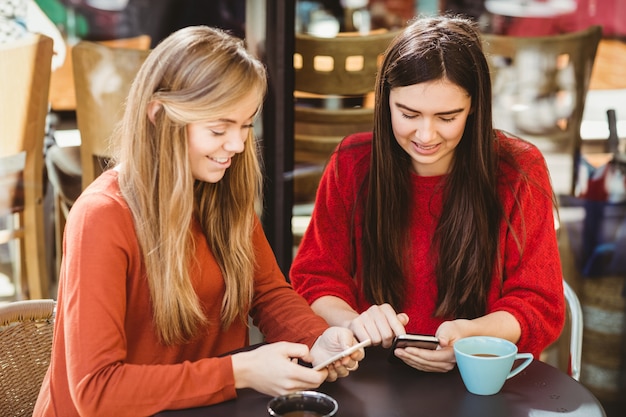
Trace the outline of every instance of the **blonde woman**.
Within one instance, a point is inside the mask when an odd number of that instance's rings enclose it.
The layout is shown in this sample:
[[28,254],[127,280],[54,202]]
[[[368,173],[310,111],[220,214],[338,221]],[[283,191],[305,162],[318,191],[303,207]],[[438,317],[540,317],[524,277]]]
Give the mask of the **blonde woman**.
[[[266,92],[266,74],[263,66],[246,51],[239,40],[209,27],[189,27],[175,32],[154,49],[139,72],[128,96],[124,117],[116,132],[119,151],[116,167],[102,174],[79,198],[70,212],[65,232],[52,360],[36,406],[34,416],[149,416],[163,410],[209,405],[234,398],[238,388],[251,388],[270,395],[317,387],[324,381],[347,375],[365,355],[362,349],[318,372],[298,363],[297,359],[316,364],[356,342],[351,330],[329,326],[289,287],[279,269],[254,210],[262,184],[252,125]],[[248,344],[248,314],[270,342],[254,350],[228,354]]]

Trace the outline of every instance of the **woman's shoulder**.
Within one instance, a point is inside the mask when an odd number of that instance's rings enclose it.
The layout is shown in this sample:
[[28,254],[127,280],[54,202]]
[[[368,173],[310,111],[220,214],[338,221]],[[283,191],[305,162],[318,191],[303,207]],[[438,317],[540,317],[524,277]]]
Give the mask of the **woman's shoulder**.
[[331,155],[327,163],[318,188],[318,196],[328,192],[333,194],[337,193],[346,199],[346,204],[351,204],[358,192],[362,187],[364,181],[368,174],[370,163],[372,137],[372,133],[357,133],[345,137],[337,146]]
[[96,178],[81,194],[72,207],[70,212],[77,212],[90,213],[98,215],[103,215],[102,210],[121,212],[125,212],[129,211],[128,206],[122,195],[119,185],[118,178],[118,172],[114,169],[109,169]]
[[497,151],[499,156],[499,160],[504,162],[508,165],[515,165],[523,169],[534,165],[538,163],[545,164],[545,160],[542,153],[536,145],[520,137],[505,131],[496,130],[497,146]]
[[532,184],[546,190],[551,189],[550,176],[545,158],[537,146],[524,139],[507,132],[500,131],[496,131],[497,143],[497,149],[499,162],[500,184]]
[[78,253],[83,253],[81,248],[91,246],[96,239],[102,247],[102,251],[106,252],[112,249],[126,251],[129,257],[133,257],[139,254],[135,224],[131,211],[122,195],[118,182],[118,172],[112,169],[106,171],[95,179],[83,192],[76,201],[69,212],[66,223],[64,238],[72,251],[78,250]]
[[353,169],[359,167],[365,169],[369,166],[372,142],[372,132],[364,132],[362,133],[356,133],[345,137],[336,148],[333,154],[333,158],[337,164],[338,170],[342,171],[345,169]]

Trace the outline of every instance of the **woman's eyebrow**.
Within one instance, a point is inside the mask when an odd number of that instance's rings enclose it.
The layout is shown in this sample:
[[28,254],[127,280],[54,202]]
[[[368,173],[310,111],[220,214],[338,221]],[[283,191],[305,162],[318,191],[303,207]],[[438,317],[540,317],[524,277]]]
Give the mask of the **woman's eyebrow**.
[[[463,108],[457,108],[459,109],[454,109],[442,112],[439,112],[434,115],[440,116],[456,114],[461,112],[465,109]],[[399,103],[395,103],[396,107],[397,107],[404,110],[415,113],[422,113],[419,111],[411,108],[403,104]]]

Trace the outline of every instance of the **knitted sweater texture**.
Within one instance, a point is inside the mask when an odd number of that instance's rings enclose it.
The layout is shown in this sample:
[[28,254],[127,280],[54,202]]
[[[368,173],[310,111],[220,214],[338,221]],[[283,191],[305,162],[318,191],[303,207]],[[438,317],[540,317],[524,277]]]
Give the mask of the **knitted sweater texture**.
[[[136,236],[131,213],[120,192],[116,171],[110,170],[100,176],[79,198],[71,210],[65,231],[63,264],[61,270],[52,360],[37,402],[34,416],[149,416],[163,410],[195,407],[213,404],[235,398],[236,394],[231,357],[223,354],[248,345],[248,323],[237,321],[225,330],[220,326],[220,312],[225,286],[221,272],[197,221],[191,225],[196,248],[195,258],[197,262],[191,270],[191,278],[208,322],[189,343],[167,346],[161,343],[153,325],[152,309],[143,260]],[[257,264],[254,279],[254,294],[250,314],[268,342],[283,340],[304,343],[311,347],[315,340],[328,326],[285,281],[257,218],[253,235]]]
[[[498,182],[504,217],[500,226],[499,243],[504,271],[503,282],[494,274],[488,295],[486,313],[505,311],[511,313],[521,325],[521,337],[517,344],[520,352],[532,352],[537,359],[540,353],[559,336],[564,322],[564,302],[561,267],[554,225],[551,185],[544,159],[536,147],[526,142],[498,132],[498,152],[509,152],[515,156],[520,167],[527,176],[526,182],[518,171],[504,163],[500,163]],[[310,224],[303,238],[290,272],[290,280],[295,289],[311,303],[323,296],[335,296],[345,301],[359,313],[371,306],[362,293],[359,271],[362,267],[361,224],[363,213],[361,205],[357,204],[370,163],[371,147],[371,132],[348,136],[333,154],[320,183]],[[406,304],[402,310],[410,318],[405,330],[410,333],[434,334],[441,323],[454,318],[434,317],[437,289],[434,271],[435,261],[430,250],[442,203],[440,186],[447,176],[424,177],[413,174],[411,180],[413,204],[410,222],[411,257],[408,261]],[[521,259],[516,240],[507,227],[508,221],[518,235],[523,237]]]

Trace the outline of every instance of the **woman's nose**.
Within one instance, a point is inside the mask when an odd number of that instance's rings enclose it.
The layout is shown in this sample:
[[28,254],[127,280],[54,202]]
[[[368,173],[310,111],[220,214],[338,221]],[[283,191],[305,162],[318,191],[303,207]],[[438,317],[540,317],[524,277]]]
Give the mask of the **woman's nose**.
[[416,128],[415,135],[419,142],[423,143],[427,143],[436,138],[436,133],[433,122],[424,118],[418,124]]
[[236,153],[240,153],[244,151],[245,140],[247,136],[243,137],[239,134],[230,134],[224,144],[224,149],[230,152]]

